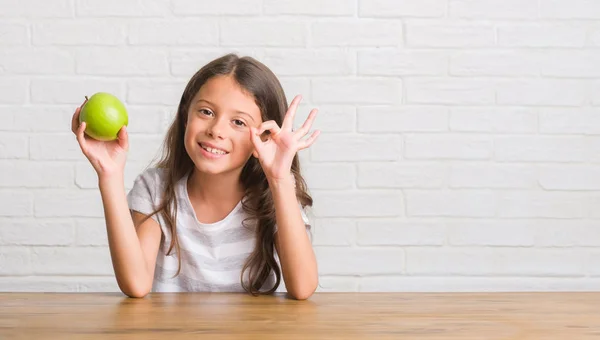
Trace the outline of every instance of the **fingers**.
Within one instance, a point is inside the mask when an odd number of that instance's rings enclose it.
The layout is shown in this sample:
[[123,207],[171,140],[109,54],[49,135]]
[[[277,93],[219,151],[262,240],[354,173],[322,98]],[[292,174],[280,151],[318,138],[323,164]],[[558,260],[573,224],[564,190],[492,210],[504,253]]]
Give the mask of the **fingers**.
[[250,127],[250,137],[255,149],[253,152],[254,157],[258,158],[258,151],[259,153],[262,147],[262,142],[260,138],[260,133],[258,133],[258,129],[254,128],[255,127]]
[[75,112],[72,118],[72,131],[75,135],[76,134],[80,124],[79,123],[80,107],[78,107]]
[[87,155],[87,142],[85,138],[85,133],[86,123],[82,122],[78,128],[76,132],[77,139],[81,149],[84,154]]
[[80,124],[79,123],[79,119],[80,113],[82,108],[88,100],[87,95],[86,98],[82,104],[77,108],[72,118],[72,131],[75,135],[76,134]]
[[258,134],[261,135],[266,131],[270,131],[272,135],[274,135],[278,134],[281,130],[281,129],[274,120],[270,120],[262,123],[257,130]]
[[310,137],[304,140],[299,141],[298,144],[298,150],[306,149],[307,148],[311,146],[316,140],[320,134],[320,130],[315,130],[311,135]]
[[124,125],[120,130],[117,136],[118,140],[118,144],[122,149],[127,150],[129,149],[128,134],[127,130],[125,129],[128,128]]
[[294,134],[299,138],[301,138],[305,136],[310,130],[315,119],[318,111],[317,109],[313,109],[310,113],[307,119],[304,123],[301,128],[295,131]]
[[282,129],[291,131],[296,112],[299,104],[302,99],[302,95],[297,95],[292,101],[288,110],[286,113],[282,126]]

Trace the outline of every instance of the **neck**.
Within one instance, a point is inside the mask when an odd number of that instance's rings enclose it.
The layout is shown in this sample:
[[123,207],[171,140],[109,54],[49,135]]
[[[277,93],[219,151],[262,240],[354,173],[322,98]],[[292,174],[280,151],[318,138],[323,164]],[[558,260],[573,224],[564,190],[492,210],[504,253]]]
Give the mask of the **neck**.
[[187,181],[188,194],[196,200],[213,205],[234,204],[240,201],[244,194],[244,190],[239,180],[240,172],[230,172],[216,175],[201,173],[195,168]]

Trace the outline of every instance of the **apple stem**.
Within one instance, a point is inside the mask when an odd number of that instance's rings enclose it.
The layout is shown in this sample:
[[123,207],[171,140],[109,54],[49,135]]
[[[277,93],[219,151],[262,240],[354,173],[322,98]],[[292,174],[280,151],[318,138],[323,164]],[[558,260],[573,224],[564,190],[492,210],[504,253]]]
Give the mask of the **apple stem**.
[[89,99],[87,98],[89,97],[85,96],[86,101]]

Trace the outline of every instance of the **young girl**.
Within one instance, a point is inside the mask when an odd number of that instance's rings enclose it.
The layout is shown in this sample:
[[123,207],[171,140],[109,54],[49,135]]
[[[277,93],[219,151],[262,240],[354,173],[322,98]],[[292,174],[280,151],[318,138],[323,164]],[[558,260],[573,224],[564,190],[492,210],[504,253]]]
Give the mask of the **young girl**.
[[192,77],[183,92],[175,118],[166,135],[163,157],[156,166],[146,170],[136,178],[132,189],[126,196],[124,186],[124,169],[129,145],[126,126],[121,129],[116,141],[104,142],[94,140],[85,135],[85,123],[78,124],[79,107],[73,116],[72,127],[82,151],[98,174],[99,187],[103,203],[110,252],[117,281],[122,292],[131,297],[143,297],[150,292],[213,291],[245,291],[254,295],[274,293],[283,278],[288,294],[297,299],[306,299],[312,295],[318,284],[317,263],[307,231],[310,226],[303,207],[313,205],[301,175],[297,152],[312,145],[319,134],[318,130],[307,136],[318,111],[312,110],[301,128],[295,131],[291,128],[301,96],[295,97],[288,109],[283,89],[274,74],[263,64],[249,57],[240,58],[230,53],[207,64]]

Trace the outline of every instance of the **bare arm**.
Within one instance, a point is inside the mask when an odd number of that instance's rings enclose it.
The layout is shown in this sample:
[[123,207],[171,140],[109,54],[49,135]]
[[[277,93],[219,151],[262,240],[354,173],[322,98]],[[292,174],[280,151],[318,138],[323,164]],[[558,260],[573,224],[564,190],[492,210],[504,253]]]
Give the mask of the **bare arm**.
[[124,187],[124,169],[129,146],[126,126],[120,129],[117,140],[109,141],[101,141],[95,140],[85,135],[85,123],[79,123],[79,115],[84,102],[81,107],[77,108],[72,118],[72,132],[76,135],[80,148],[98,175],[99,187],[102,199],[106,223],[109,246],[115,275],[120,288],[125,294],[131,297],[143,297],[151,290],[156,259],[161,237],[159,225],[153,220],[149,219],[141,223],[143,215],[138,213],[130,214]]
[[289,294],[295,298],[301,300],[309,298],[317,288],[318,282],[318,271],[316,258],[302,218],[298,201],[295,194],[294,182],[290,180],[291,181],[273,182],[270,185],[274,200],[276,213],[276,220],[278,228],[275,239],[275,246],[280,259],[284,281]]
[[[275,236],[275,246],[280,259],[285,284],[289,294],[298,299],[306,299],[314,293],[318,284],[318,273],[316,257],[305,228],[296,194],[294,179],[291,173],[293,160],[298,151],[310,147],[319,135],[319,130],[314,131],[308,138],[303,139],[308,133],[316,116],[317,110],[313,109],[300,129],[293,131],[292,127],[295,113],[302,96],[296,96],[286,113],[281,127],[273,120],[261,123],[259,127],[250,127],[250,138],[254,147],[253,156],[257,157],[269,183],[269,187],[272,193],[275,207],[278,230]],[[265,142],[260,137],[267,130],[271,132]]]
[[127,202],[122,177],[117,176],[108,178],[99,178],[99,185],[102,198],[106,222],[108,239],[112,262],[118,284],[123,293],[131,297],[143,297],[151,291],[157,255],[161,237],[161,231],[157,222],[150,218],[141,223],[145,215],[134,211],[132,219]]

